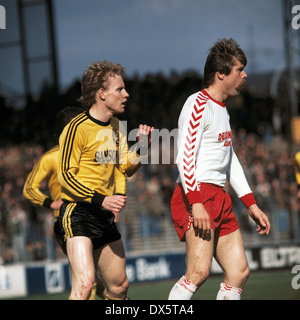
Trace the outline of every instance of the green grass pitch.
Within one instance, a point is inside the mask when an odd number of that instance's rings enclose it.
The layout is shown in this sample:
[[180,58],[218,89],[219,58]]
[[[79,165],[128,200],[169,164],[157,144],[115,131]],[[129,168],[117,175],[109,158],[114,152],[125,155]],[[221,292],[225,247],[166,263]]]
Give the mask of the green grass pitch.
[[[292,280],[295,275],[291,273],[291,270],[272,271],[256,272],[251,273],[243,292],[242,299],[245,300],[300,300],[300,289],[293,289],[292,284]],[[132,284],[129,289],[128,295],[131,300],[167,300],[169,292],[177,279],[172,280],[148,283]],[[219,285],[223,278],[221,275],[212,275],[202,286],[197,292],[194,297],[194,300],[215,300],[219,286]],[[31,296],[24,298],[20,298],[23,300],[66,300],[68,296],[68,292],[59,294]]]

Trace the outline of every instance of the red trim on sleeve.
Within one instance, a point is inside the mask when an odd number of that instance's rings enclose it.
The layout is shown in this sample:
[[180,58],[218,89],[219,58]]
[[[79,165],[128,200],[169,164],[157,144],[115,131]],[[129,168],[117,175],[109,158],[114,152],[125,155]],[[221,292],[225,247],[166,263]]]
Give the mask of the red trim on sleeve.
[[[195,153],[196,139],[199,128],[203,115],[207,101],[207,99],[203,99],[199,94],[195,100],[194,104],[189,121],[188,129],[186,134],[184,147],[183,154],[183,163],[184,183],[186,187],[187,192],[193,192],[197,191],[197,182],[195,176],[195,168],[196,158]],[[190,203],[195,203],[194,195],[190,195],[191,199]],[[195,201],[199,203],[199,200]]]
[[256,204],[255,198],[254,197],[252,193],[248,193],[250,194],[247,194],[241,197],[240,200],[242,201],[246,208],[249,208],[251,205]]
[[186,195],[190,204],[191,205],[195,203],[202,203],[201,199],[201,195],[200,191],[189,191]]

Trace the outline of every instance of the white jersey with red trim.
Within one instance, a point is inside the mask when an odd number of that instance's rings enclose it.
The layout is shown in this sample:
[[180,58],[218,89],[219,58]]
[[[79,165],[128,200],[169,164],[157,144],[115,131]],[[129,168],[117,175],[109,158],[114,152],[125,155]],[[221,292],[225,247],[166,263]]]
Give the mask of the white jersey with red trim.
[[224,187],[227,178],[240,199],[250,193],[252,199],[251,204],[255,202],[243,171],[242,167],[233,150],[232,143],[232,135],[227,108],[224,104],[215,100],[204,90],[190,96],[184,105],[179,118],[178,125],[178,149],[177,162],[179,173],[179,180],[182,184],[190,203],[199,202],[199,191],[198,182],[210,183]]

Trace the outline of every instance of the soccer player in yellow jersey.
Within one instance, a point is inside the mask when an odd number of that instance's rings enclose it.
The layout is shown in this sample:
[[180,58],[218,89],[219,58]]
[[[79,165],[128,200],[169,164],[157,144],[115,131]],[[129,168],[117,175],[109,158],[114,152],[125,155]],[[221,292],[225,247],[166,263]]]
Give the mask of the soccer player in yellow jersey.
[[[57,241],[64,251],[63,245],[64,243],[61,234],[58,222],[59,210],[62,203],[61,196],[61,187],[58,182],[57,175],[57,167],[59,150],[59,146],[57,144],[44,154],[34,166],[32,170],[28,175],[24,185],[23,192],[24,196],[32,202],[37,205],[52,209],[55,217],[54,227],[54,231]],[[66,124],[83,111],[82,107],[66,107],[59,112],[56,117],[55,134],[58,137]],[[47,184],[49,195],[44,194],[40,189],[40,187],[43,181],[47,181]],[[123,182],[120,183],[123,187]]]
[[[57,170],[59,149],[59,145],[56,145],[44,154],[34,166],[32,170],[28,175],[24,185],[23,192],[24,196],[34,204],[40,206],[52,209],[55,217],[54,226],[54,233],[57,241],[64,252],[66,253],[65,243],[61,234],[58,221],[60,207],[62,203],[61,196],[61,187],[57,178]],[[55,136],[58,138],[65,126],[76,116],[85,110],[81,107],[66,107],[59,112],[56,117]],[[126,176],[118,170],[115,170],[114,176],[115,182],[115,194],[126,195],[127,185]],[[101,296],[103,296],[102,292],[103,290],[103,285],[100,278],[97,278],[97,289],[94,290],[93,297],[95,296],[95,292]],[[48,191],[49,195],[47,195],[40,190],[41,185],[43,181],[47,181]]]
[[[61,188],[57,178],[57,163],[59,150],[59,146],[57,144],[44,154],[34,166],[32,170],[28,175],[24,185],[23,192],[24,196],[34,204],[48,208],[53,210],[55,219],[54,224],[54,231],[57,241],[64,251],[66,250],[63,248],[64,242],[61,236],[60,228],[58,224],[59,210],[62,203],[61,196]],[[114,176],[115,182],[115,194],[126,196],[127,185],[126,176],[118,170],[115,170]],[[44,194],[40,189],[41,185],[43,181],[47,181],[47,184],[49,195]]]
[[300,201],[300,151],[296,153],[295,158],[295,171],[296,181],[298,186],[298,190],[297,197]]
[[125,254],[120,234],[115,226],[126,200],[126,196],[112,194],[115,186],[114,173],[117,168],[127,176],[133,175],[140,166],[143,158],[138,152],[149,145],[153,128],[146,125],[140,125],[137,136],[138,142],[134,151],[128,150],[125,131],[121,123],[115,116],[123,113],[129,95],[125,89],[124,78],[124,69],[121,65],[105,61],[100,61],[89,66],[82,76],[82,103],[88,110],[75,118],[66,126],[60,137],[60,149],[58,171],[58,178],[62,188],[62,203],[59,220],[66,244],[72,280],[70,299],[88,299],[91,291],[95,276],[95,266],[100,275],[106,287],[106,299],[119,300],[126,299],[128,287],[128,281],[125,270]]
[[[62,202],[60,198],[61,188],[58,182],[57,177],[57,160],[58,156],[59,146],[57,145],[52,148],[44,154],[34,166],[32,170],[27,177],[24,187],[23,192],[24,196],[28,199],[33,203],[37,205],[47,207],[45,208],[53,209],[55,218],[57,218],[59,214],[59,209]],[[48,180],[47,186],[50,194],[49,196],[43,193],[40,189],[41,184],[44,180]]]

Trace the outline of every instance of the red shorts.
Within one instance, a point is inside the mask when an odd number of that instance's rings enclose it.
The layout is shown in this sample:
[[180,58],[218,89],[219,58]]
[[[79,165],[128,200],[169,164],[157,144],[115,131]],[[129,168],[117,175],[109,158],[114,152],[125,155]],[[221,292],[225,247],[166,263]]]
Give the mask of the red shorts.
[[[201,182],[200,189],[203,204],[210,217],[211,223],[211,228],[216,232],[217,236],[223,236],[233,232],[239,228],[236,218],[232,210],[232,201],[228,193],[221,187],[212,184],[202,183]],[[181,184],[178,184],[174,191],[171,201],[171,212],[173,221],[180,241],[185,241],[185,233],[190,227],[191,223],[193,223],[193,219],[190,205]]]

